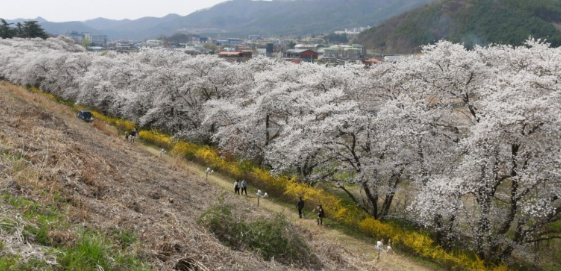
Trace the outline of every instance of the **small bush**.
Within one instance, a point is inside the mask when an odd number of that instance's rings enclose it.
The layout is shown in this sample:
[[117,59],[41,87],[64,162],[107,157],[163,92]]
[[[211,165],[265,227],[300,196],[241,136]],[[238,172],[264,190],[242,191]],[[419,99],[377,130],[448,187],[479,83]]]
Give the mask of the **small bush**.
[[137,258],[123,254],[118,250],[114,246],[109,239],[98,233],[92,232],[85,232],[75,246],[64,250],[63,256],[58,259],[59,263],[63,270],[103,270],[107,271],[114,270],[152,270]]
[[[452,253],[445,251],[428,236],[400,226],[381,222],[368,217],[356,206],[346,204],[334,195],[326,191],[300,183],[290,176],[272,176],[269,170],[258,166],[250,162],[242,162],[234,161],[231,155],[226,154],[224,158],[217,149],[184,141],[172,142],[169,147],[173,154],[201,163],[223,173],[228,174],[236,178],[242,177],[251,180],[258,187],[266,188],[270,195],[282,196],[293,202],[300,196],[312,204],[321,203],[324,207],[329,217],[353,229],[359,228],[363,233],[378,237],[391,238],[396,247],[453,268],[463,270],[505,270],[505,266],[489,266],[469,252],[465,251],[459,251]],[[209,210],[199,217],[199,221],[207,226],[217,235],[220,240],[233,247],[239,246],[242,250],[247,248],[258,252],[267,250],[256,244],[251,243],[255,248],[248,247],[249,238],[236,236],[250,232],[256,228],[263,227],[262,231],[270,231],[278,233],[279,229],[262,225],[252,225],[242,222],[236,222],[231,225],[222,222],[234,220],[227,205]],[[94,117],[116,126],[122,130],[131,130],[136,126],[133,122],[105,116],[92,110]],[[169,136],[162,134],[148,136],[154,137],[153,144],[167,146]],[[42,94],[48,97],[57,100],[56,96],[49,94]],[[75,110],[81,110],[79,106],[74,106]],[[266,253],[261,255],[268,257]],[[273,256],[279,261],[279,257]],[[151,139],[144,139],[150,142]]]
[[[151,270],[148,264],[133,252],[124,251],[138,242],[136,235],[133,231],[127,230],[115,231],[111,234],[106,234],[102,232],[93,230],[86,230],[82,227],[73,227],[64,220],[65,215],[55,206],[45,205],[17,196],[4,193],[1,197],[2,204],[9,205],[19,210],[25,222],[23,228],[22,234],[28,243],[41,245],[47,249],[49,255],[56,255],[59,265],[51,266],[44,260],[35,258],[23,259],[17,255],[3,254],[0,258],[0,270],[116,270]],[[0,220],[0,231],[11,232],[17,230],[17,223],[7,218]],[[4,244],[0,244],[1,249]]]
[[232,214],[231,206],[222,203],[209,209],[199,216],[198,222],[206,227],[215,234],[219,240],[229,247],[238,250],[249,250],[261,256],[266,260],[275,260],[282,263],[297,265],[303,267],[321,268],[321,264],[316,255],[312,253],[304,240],[283,216],[279,214],[270,219],[262,217],[250,222],[242,221],[239,217]]
[[172,140],[169,136],[159,132],[155,131],[149,131],[143,130],[139,132],[139,137],[146,142],[150,143],[162,148],[168,149],[172,148],[173,144]]
[[105,241],[101,236],[93,234],[84,234],[82,238],[74,248],[65,253],[63,257],[59,259],[60,263],[68,270],[95,270],[99,266],[103,267],[106,271],[110,266],[108,260],[108,256],[106,253],[109,249],[109,248]]
[[127,229],[116,229],[112,230],[112,232],[113,237],[114,235],[114,240],[118,242],[118,243],[122,249],[125,249],[132,245],[138,241],[138,239],[134,231]]

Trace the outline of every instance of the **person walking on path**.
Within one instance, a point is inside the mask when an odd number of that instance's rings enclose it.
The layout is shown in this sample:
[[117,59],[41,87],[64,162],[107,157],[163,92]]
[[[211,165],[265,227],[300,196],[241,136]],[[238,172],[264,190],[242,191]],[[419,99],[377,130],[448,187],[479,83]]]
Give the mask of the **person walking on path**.
[[316,212],[318,217],[317,218],[317,225],[322,225],[322,221],[325,216],[324,209],[323,209],[321,204],[319,204],[316,208],[315,212]]
[[304,207],[304,202],[302,196],[299,197],[299,202],[298,200],[297,205],[299,217],[301,219],[303,218],[303,214],[302,211]]
[[240,194],[240,189],[238,181],[236,180],[234,183],[234,190],[235,194],[239,194],[238,195]]
[[244,192],[247,197],[247,183],[245,179],[241,181],[241,193],[243,196]]
[[133,142],[134,144],[135,139],[138,135],[138,130],[136,127],[130,132],[129,137],[129,141]]

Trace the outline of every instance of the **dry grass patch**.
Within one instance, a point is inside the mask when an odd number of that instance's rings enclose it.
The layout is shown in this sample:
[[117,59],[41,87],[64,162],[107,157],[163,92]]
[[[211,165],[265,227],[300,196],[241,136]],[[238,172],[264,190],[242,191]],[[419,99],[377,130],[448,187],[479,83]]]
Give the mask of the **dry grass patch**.
[[104,134],[108,136],[118,136],[118,134],[113,127],[108,125],[104,122],[100,120],[96,119],[93,120],[92,126],[103,133]]

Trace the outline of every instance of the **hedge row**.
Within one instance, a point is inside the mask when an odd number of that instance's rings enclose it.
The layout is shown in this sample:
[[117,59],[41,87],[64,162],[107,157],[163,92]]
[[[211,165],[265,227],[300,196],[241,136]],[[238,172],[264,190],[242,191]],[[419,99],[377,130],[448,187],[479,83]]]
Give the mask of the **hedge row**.
[[[398,226],[381,222],[365,215],[365,213],[355,206],[345,203],[338,197],[322,189],[317,188],[298,182],[295,178],[288,176],[272,176],[269,170],[262,168],[247,160],[240,161],[232,158],[228,159],[216,149],[209,146],[196,144],[180,140],[176,140],[165,134],[152,130],[140,130],[139,137],[144,141],[169,150],[175,155],[197,162],[238,179],[245,178],[254,182],[257,186],[265,188],[272,195],[282,196],[287,201],[295,202],[301,196],[308,202],[314,204],[322,204],[329,217],[351,228],[358,229],[364,233],[377,238],[391,239],[394,247],[411,253],[438,263],[449,269],[488,271],[505,271],[509,269],[504,266],[490,266],[471,253],[465,252],[447,252],[435,242],[428,234],[402,228]],[[122,131],[131,131],[136,125],[132,122],[106,116],[98,112],[91,110],[94,117],[116,127]],[[41,92],[35,88],[31,90],[55,100],[70,105],[76,110],[81,110],[85,108],[63,100],[51,94]]]

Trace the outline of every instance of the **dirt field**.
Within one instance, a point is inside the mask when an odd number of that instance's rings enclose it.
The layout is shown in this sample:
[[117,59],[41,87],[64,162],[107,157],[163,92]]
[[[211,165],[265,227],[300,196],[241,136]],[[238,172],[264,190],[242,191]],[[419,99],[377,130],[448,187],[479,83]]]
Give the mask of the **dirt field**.
[[301,270],[307,267],[286,266],[274,261],[265,261],[252,253],[233,250],[221,244],[214,235],[195,222],[196,218],[205,210],[217,203],[217,199],[223,194],[228,203],[243,208],[246,213],[257,216],[268,216],[275,212],[283,212],[306,239],[313,251],[322,262],[322,270],[432,270],[409,259],[395,254],[383,254],[380,260],[375,260],[374,246],[368,242],[349,237],[326,227],[317,227],[311,219],[301,221],[295,217],[295,212],[265,200],[261,201],[261,207],[257,208],[255,195],[247,198],[233,195],[230,180],[214,173],[206,182],[202,167],[169,156],[159,157],[159,152],[138,143],[127,142],[111,127],[99,122],[87,123],[76,118],[74,112],[67,107],[7,83],[0,82],[0,152],[21,154],[31,165],[35,173],[22,176],[6,174],[0,175],[1,192],[14,193],[41,202],[46,202],[56,191],[70,204],[68,211],[70,223],[79,224],[105,231],[114,228],[124,228],[134,230],[142,242],[141,252],[157,270],[173,270],[179,260],[196,262],[202,270]]

